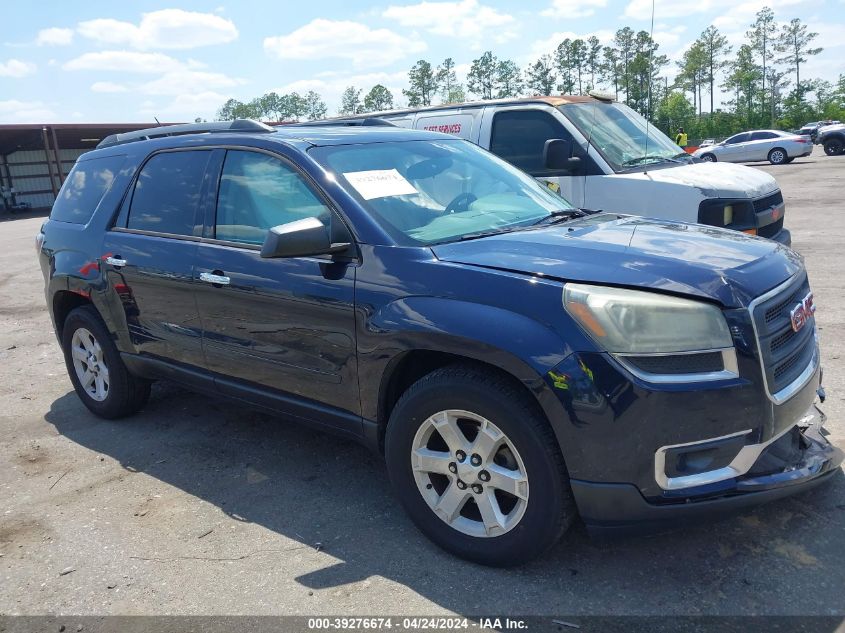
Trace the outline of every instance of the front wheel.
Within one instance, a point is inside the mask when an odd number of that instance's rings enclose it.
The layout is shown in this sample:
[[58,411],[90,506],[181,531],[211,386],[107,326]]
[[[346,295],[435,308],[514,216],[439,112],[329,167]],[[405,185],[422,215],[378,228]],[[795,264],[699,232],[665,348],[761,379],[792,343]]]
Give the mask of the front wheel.
[[104,323],[91,305],[74,309],[67,317],[62,332],[62,346],[69,376],[76,392],[87,408],[100,417],[112,419],[128,416],[141,409],[150,395],[150,383],[129,373]]
[[700,157],[702,161],[707,162],[716,162],[717,160],[714,154],[710,153],[705,153]]
[[563,459],[550,426],[532,398],[497,374],[470,367],[452,366],[435,371],[418,381],[401,397],[390,417],[384,444],[390,481],[407,512],[420,530],[441,547],[461,557],[485,565],[508,566],[527,562],[555,544],[574,518],[575,508]]
[[825,153],[829,156],[835,156],[841,154],[845,151],[845,144],[842,139],[837,138],[833,138],[825,141],[823,146]]
[[777,165],[786,164],[788,157],[786,151],[780,148],[774,148],[769,152],[768,157],[768,161],[773,165]]

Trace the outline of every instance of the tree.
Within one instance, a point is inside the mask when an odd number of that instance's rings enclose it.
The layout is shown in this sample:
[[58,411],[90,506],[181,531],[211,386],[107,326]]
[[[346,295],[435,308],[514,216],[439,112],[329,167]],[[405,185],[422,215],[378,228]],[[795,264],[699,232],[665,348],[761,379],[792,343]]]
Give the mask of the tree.
[[376,84],[363,99],[363,112],[370,112],[388,110],[393,108],[393,96],[389,90],[381,84]]
[[707,56],[701,41],[697,40],[685,51],[681,59],[677,64],[679,72],[676,78],[676,85],[684,90],[692,93],[694,110],[700,115],[703,109],[701,102],[701,94],[707,66]]
[[634,45],[635,35],[633,30],[629,27],[625,27],[616,31],[614,42],[618,51],[621,68],[621,77],[625,92],[625,102],[628,104],[630,88],[630,79],[629,66],[634,53]]
[[338,113],[341,115],[353,115],[359,113],[361,109],[361,102],[360,100],[361,90],[357,89],[353,86],[348,86],[343,92],[341,96],[341,106]]
[[280,120],[292,120],[297,121],[306,116],[307,112],[307,104],[305,98],[295,92],[280,96],[279,110]]
[[647,31],[640,31],[635,35],[633,54],[629,63],[629,93],[627,97],[628,104],[646,117],[651,117],[651,97],[660,69],[668,63],[668,59],[662,55],[654,55],[659,47]]
[[754,100],[759,90],[762,79],[762,70],[755,60],[753,51],[750,45],[744,44],[739,48],[735,59],[728,65],[729,73],[723,88],[734,93],[733,105],[736,113],[745,123],[744,127],[753,127],[755,120],[753,115],[754,107]]
[[571,94],[574,90],[573,68],[572,49],[572,41],[569,37],[560,42],[555,51],[555,65],[559,74],[560,81],[559,88],[562,94]]
[[492,99],[497,83],[498,59],[493,55],[491,51],[486,51],[482,56],[472,61],[471,67],[467,77],[467,82],[469,91],[474,94],[479,96],[483,99]]
[[671,92],[661,102],[656,111],[656,118],[661,128],[665,130],[672,136],[674,136],[673,132],[679,127],[690,127],[690,123],[695,116],[695,109],[682,92]]
[[709,84],[710,108],[710,112],[714,113],[714,86],[717,73],[721,71],[727,64],[724,58],[731,52],[732,47],[728,45],[728,41],[726,37],[721,34],[718,29],[711,25],[701,33],[699,40],[704,58],[706,61],[706,67],[707,71],[704,78]]
[[619,97],[619,83],[620,61],[618,50],[610,46],[605,46],[602,50],[602,60],[600,68],[600,74],[602,82],[612,83],[614,90],[617,101]]
[[436,79],[436,83],[444,103],[457,103],[465,100],[465,96],[463,87],[457,80],[455,69],[455,64],[452,58],[447,58],[437,67]]
[[571,60],[574,78],[577,82],[578,94],[583,94],[582,75],[586,72],[589,50],[583,39],[574,39],[571,44]]
[[587,40],[587,48],[586,65],[590,75],[590,89],[596,88],[596,76],[601,74],[601,61],[602,47],[597,36],[590,36]]
[[553,93],[557,80],[554,69],[553,61],[550,55],[543,55],[533,64],[528,66],[525,72],[527,87],[536,94],[547,96]]
[[766,88],[765,84],[768,78],[767,68],[774,57],[773,42],[777,29],[773,11],[769,7],[765,7],[757,12],[755,22],[751,24],[751,30],[746,33],[751,43],[751,48],[760,55],[762,70],[761,105],[761,113],[765,113],[766,109],[765,99],[766,95]]
[[434,72],[430,63],[425,60],[418,60],[410,70],[408,76],[409,88],[402,91],[407,98],[409,106],[426,106],[431,105],[433,96],[437,90],[437,81]]
[[496,98],[503,98],[518,96],[522,92],[524,85],[522,73],[518,65],[511,60],[501,60],[496,67],[496,81],[497,89]]
[[800,77],[800,66],[807,61],[809,56],[817,55],[824,50],[820,47],[816,48],[809,47],[811,43],[819,34],[814,32],[807,32],[807,26],[801,23],[800,19],[796,18],[782,26],[781,32],[775,46],[777,51],[784,55],[776,61],[789,65],[795,72],[795,94],[799,102],[803,97],[803,88]]
[[312,121],[325,118],[327,111],[327,107],[321,98],[319,94],[312,90],[307,93],[304,98],[305,108],[305,112],[304,113],[307,120]]

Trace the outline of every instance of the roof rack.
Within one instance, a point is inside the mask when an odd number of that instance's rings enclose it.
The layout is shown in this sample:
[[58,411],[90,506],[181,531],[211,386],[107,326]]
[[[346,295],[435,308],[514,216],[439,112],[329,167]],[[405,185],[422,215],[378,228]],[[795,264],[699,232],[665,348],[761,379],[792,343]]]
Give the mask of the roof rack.
[[97,148],[103,148],[132,142],[177,135],[228,132],[268,133],[276,131],[272,127],[251,119],[237,119],[230,121],[195,123],[191,124],[169,125],[110,135],[98,143]]
[[396,127],[395,123],[376,117],[367,117],[358,119],[348,118],[339,118],[316,121],[301,122],[289,124],[287,126],[306,126],[310,127],[315,126],[387,126]]

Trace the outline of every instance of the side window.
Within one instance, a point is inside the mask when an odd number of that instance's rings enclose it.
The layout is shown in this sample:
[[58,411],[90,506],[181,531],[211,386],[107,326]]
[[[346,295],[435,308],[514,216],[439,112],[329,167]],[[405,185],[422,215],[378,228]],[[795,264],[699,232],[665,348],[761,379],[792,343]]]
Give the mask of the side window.
[[563,139],[573,142],[571,134],[547,112],[536,110],[517,110],[498,113],[494,116],[490,151],[530,174],[539,174],[546,170],[543,161],[543,150],[546,141],[550,139]]
[[741,133],[728,138],[725,142],[726,145],[735,144],[747,141],[749,134],[747,133]]
[[777,137],[777,135],[771,132],[755,132],[751,134],[751,141],[772,139]]
[[98,158],[77,162],[72,169],[64,183],[54,204],[50,216],[51,220],[79,224],[86,224],[92,217],[96,209],[114,181],[126,159],[123,155]]
[[141,170],[136,183],[130,206],[127,228],[186,236],[201,235],[201,224],[197,225],[197,210],[200,200],[203,178],[211,152],[198,150],[160,153],[150,158]]
[[277,158],[256,152],[229,150],[226,156],[220,180],[216,214],[215,238],[221,240],[261,245],[269,228],[308,217],[318,217],[329,223],[330,212],[297,172]]

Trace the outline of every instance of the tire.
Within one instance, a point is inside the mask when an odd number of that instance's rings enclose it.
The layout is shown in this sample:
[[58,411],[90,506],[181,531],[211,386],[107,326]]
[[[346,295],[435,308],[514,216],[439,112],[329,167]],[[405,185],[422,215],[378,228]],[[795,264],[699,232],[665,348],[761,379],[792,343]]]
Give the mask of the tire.
[[[93,305],[75,308],[67,317],[62,332],[62,347],[69,376],[77,394],[88,409],[97,416],[108,419],[115,419],[132,415],[141,409],[149,398],[151,383],[130,373],[124,364],[108,330]],[[83,381],[84,377],[92,375],[94,380]]]
[[[387,467],[393,489],[416,526],[437,545],[462,558],[485,565],[502,567],[522,564],[538,556],[557,543],[577,514],[565,465],[554,434],[536,402],[502,376],[472,366],[456,365],[439,369],[419,380],[403,394],[389,418],[385,441]],[[491,438],[498,437],[499,444],[479,464],[473,460],[486,452],[478,444],[497,445]],[[429,456],[433,450],[441,454],[423,463],[419,460],[420,448]],[[457,511],[447,512],[444,508],[450,500]],[[455,447],[462,445],[466,452],[462,459]],[[488,517],[496,517],[484,524],[482,506]],[[506,488],[519,492],[516,496],[501,491]],[[491,507],[499,510],[499,515],[490,512]],[[443,436],[435,426],[445,429]],[[443,439],[451,434],[449,444]]]
[[842,154],[845,149],[845,142],[840,138],[832,138],[825,141],[823,146],[825,153],[829,156],[834,156]]
[[768,154],[768,161],[773,165],[781,165],[786,163],[788,158],[787,152],[783,148],[776,147],[771,150]]
[[717,159],[715,155],[711,153],[705,153],[700,157],[702,161],[707,162],[717,162]]

